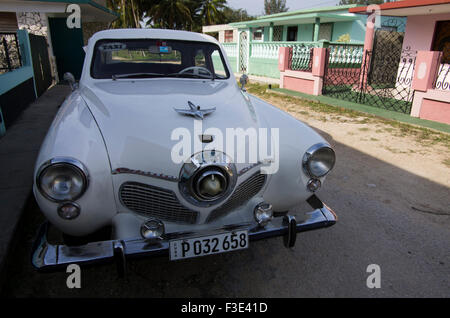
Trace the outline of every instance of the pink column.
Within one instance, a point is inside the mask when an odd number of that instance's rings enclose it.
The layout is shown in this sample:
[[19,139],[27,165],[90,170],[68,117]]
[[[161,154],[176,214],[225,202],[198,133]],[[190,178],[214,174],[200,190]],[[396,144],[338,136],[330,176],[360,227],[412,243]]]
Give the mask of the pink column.
[[292,48],[288,47],[280,47],[279,50],[279,62],[278,67],[280,71],[280,72],[284,72],[285,70],[289,69],[289,59],[290,53],[292,50]]
[[313,51],[312,75],[322,77],[324,74],[326,59],[326,48],[314,48]]
[[367,52],[371,52],[373,48],[374,37],[375,27],[375,19],[376,19],[375,15],[370,15],[367,17],[366,28],[365,38],[364,45],[362,63],[362,67],[360,77],[360,81],[359,88],[361,89],[364,87],[367,80],[367,74],[369,69],[370,61],[370,55],[367,54]]
[[436,77],[436,73],[438,69],[440,62],[440,52],[436,51],[418,51],[416,56],[416,60],[415,64],[414,73],[411,86],[414,90],[422,91],[426,91],[431,88],[432,88],[433,82]]

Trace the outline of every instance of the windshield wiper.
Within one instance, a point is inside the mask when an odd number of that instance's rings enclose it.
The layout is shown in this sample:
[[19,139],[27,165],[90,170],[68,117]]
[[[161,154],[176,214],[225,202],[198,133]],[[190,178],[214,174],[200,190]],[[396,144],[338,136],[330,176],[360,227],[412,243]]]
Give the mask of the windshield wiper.
[[194,78],[209,79],[213,80],[217,77],[214,75],[212,76],[199,74],[185,73],[172,73],[170,74],[166,74],[166,76],[171,77],[187,77]]
[[173,73],[169,74],[155,73],[144,72],[140,73],[134,73],[124,74],[112,75],[112,80],[123,78],[145,77],[186,77],[195,78],[210,79],[214,80],[215,76],[211,76],[199,74],[181,73]]
[[114,80],[122,78],[126,78],[141,77],[162,77],[166,76],[166,74],[156,73],[147,73],[144,72],[140,73],[134,73],[124,74],[112,75],[112,80]]

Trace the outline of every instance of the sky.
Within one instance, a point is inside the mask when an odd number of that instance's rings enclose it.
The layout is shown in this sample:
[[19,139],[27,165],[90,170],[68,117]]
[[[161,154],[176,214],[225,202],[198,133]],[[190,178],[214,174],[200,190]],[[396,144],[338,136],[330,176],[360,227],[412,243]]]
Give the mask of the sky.
[[[319,7],[330,6],[334,6],[338,4],[340,0],[287,0],[286,5],[289,9],[289,11]],[[246,9],[250,15],[263,15],[264,7],[264,0],[226,0],[229,6],[236,9],[241,8]]]

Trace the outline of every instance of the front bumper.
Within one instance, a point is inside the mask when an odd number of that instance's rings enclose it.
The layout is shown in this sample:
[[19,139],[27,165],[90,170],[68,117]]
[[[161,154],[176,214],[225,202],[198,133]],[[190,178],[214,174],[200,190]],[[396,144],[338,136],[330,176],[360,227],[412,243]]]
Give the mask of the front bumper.
[[313,201],[309,202],[315,210],[307,213],[308,217],[306,221],[298,224],[293,216],[287,215],[283,217],[274,218],[270,224],[263,228],[249,224],[231,225],[207,232],[171,233],[163,240],[156,242],[150,242],[142,238],[122,240],[110,240],[90,243],[80,246],[53,245],[47,241],[48,222],[41,225],[32,253],[32,263],[38,270],[57,270],[65,267],[69,264],[89,264],[113,261],[124,263],[127,258],[146,256],[154,256],[169,255],[169,241],[173,239],[191,238],[237,230],[247,229],[250,241],[279,236],[283,236],[285,246],[292,247],[295,243],[296,233],[332,226],[337,222],[337,215],[314,195]]

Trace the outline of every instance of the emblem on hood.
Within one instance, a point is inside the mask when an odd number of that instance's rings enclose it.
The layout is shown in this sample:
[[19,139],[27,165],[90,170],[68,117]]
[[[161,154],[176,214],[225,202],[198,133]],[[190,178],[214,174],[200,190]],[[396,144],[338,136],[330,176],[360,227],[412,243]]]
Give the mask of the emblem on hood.
[[189,104],[190,109],[180,109],[174,108],[175,111],[181,114],[186,115],[192,116],[196,118],[201,119],[203,120],[204,116],[210,114],[216,110],[216,108],[202,109],[201,110],[200,106],[195,106],[192,102],[188,101],[188,106]]

